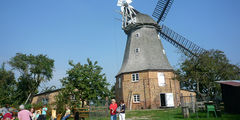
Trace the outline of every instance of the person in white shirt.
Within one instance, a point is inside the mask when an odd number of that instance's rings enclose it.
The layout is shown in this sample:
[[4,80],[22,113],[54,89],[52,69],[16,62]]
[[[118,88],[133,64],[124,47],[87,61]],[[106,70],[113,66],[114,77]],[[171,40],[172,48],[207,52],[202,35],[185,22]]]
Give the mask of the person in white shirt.
[[124,100],[121,100],[120,103],[120,107],[119,116],[119,120],[125,120],[125,113],[126,107],[124,103]]

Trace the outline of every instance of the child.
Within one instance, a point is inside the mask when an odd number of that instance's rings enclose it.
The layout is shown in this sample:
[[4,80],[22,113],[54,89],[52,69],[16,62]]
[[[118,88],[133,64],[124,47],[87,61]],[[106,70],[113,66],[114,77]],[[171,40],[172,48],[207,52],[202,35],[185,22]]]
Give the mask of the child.
[[43,119],[46,120],[46,117],[47,111],[48,110],[45,104],[42,109],[42,111]]
[[41,110],[37,110],[36,112],[35,110],[35,116],[34,120],[38,120],[39,115],[41,114]]
[[51,116],[51,120],[56,120],[57,116],[56,118],[56,110],[54,109],[53,108]]
[[34,108],[30,108],[32,109],[30,111],[32,115],[31,120],[35,120],[35,116],[36,116]]

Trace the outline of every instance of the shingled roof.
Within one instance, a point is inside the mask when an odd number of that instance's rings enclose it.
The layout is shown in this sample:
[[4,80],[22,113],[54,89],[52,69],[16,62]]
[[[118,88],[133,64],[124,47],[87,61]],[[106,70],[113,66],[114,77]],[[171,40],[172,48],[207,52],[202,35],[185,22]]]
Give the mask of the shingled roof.
[[123,61],[122,66],[117,76],[123,73],[136,72],[136,71],[153,70],[173,70],[173,69],[169,63],[164,50],[160,39],[159,38],[156,26],[157,26],[157,23],[149,16],[144,14],[138,13],[136,16],[136,24],[133,24],[129,27],[132,27],[132,29],[128,29],[128,32],[124,31],[128,36],[127,42],[126,45],[124,57]]

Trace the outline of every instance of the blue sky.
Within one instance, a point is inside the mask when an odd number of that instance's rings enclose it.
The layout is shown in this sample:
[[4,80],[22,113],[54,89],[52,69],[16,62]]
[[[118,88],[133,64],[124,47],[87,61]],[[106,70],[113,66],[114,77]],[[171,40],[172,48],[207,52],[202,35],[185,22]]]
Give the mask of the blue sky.
[[[64,78],[66,72],[69,68],[68,61],[72,60],[76,62],[86,63],[88,56],[91,60],[98,61],[100,66],[102,66],[109,82],[113,84],[115,80],[115,76],[120,68],[122,62],[126,41],[126,36],[121,29],[121,22],[114,18],[122,18],[116,11],[120,9],[116,6],[117,0],[29,0],[0,0],[0,63],[8,61],[12,57],[19,52],[29,54],[46,54],[51,58],[55,60],[54,78],[49,83],[44,83],[41,87],[53,85],[60,87],[59,79]],[[206,49],[218,49],[224,51],[231,62],[235,64],[240,63],[240,46],[239,48],[240,40],[240,0],[175,0],[168,14],[164,23],[166,25],[178,33],[184,36],[198,45]],[[158,0],[133,0],[132,6],[141,12],[151,15]],[[169,60],[172,66],[176,67],[181,58],[176,49],[170,44],[163,40],[162,41]]]

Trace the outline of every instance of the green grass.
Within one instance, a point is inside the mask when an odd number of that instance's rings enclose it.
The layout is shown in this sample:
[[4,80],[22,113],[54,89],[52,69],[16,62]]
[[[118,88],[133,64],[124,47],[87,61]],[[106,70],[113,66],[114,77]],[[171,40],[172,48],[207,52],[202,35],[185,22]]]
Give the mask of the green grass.
[[[163,110],[150,110],[132,111],[128,111],[126,115],[129,120],[163,120],[182,120],[184,119],[180,109],[167,109]],[[190,118],[186,119],[187,120],[240,120],[240,115],[237,115],[223,114],[222,117],[216,118],[211,114],[209,118],[207,118],[207,116],[206,112],[199,112],[197,116],[197,113],[193,114],[193,113],[190,114]]]
[[[236,115],[230,114],[222,114],[222,117],[214,118],[213,114],[210,114],[210,116],[208,119],[206,112],[199,112],[197,118],[197,114],[190,113],[190,118],[186,119],[184,119],[180,109],[160,109],[158,110],[142,110],[130,111],[126,111],[126,120],[240,120],[240,114]],[[111,118],[109,117],[101,118],[97,116],[95,117],[97,118],[85,119],[88,120],[108,120]]]

